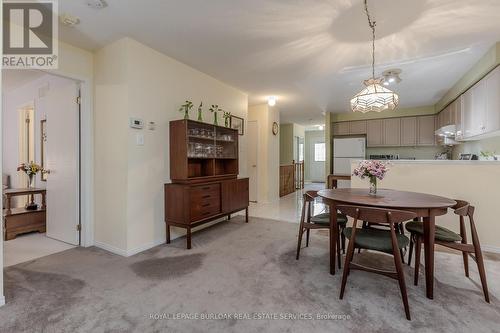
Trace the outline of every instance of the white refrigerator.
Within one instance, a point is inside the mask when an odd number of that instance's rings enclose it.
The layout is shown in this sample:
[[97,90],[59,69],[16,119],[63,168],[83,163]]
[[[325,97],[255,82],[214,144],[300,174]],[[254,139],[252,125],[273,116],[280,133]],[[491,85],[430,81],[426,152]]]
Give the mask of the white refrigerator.
[[[351,175],[351,161],[357,159],[366,159],[366,138],[362,137],[357,137],[355,138],[335,138],[333,144],[333,169],[334,175]],[[341,180],[343,181],[338,181],[338,188],[350,188],[350,181]]]

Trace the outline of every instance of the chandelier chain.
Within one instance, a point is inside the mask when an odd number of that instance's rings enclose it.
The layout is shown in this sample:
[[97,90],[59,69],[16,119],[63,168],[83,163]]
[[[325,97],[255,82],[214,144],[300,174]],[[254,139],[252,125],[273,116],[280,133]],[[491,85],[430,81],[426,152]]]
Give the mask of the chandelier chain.
[[365,10],[366,16],[367,14],[368,23],[372,31],[372,79],[375,79],[375,31],[376,21],[373,21],[369,13],[367,0],[364,0]]

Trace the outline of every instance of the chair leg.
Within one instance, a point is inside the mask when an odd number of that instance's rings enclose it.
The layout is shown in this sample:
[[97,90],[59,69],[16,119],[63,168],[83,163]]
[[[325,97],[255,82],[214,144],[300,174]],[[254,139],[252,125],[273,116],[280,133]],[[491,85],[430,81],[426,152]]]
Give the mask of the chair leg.
[[[463,216],[460,216],[460,234],[462,239],[461,243],[463,244],[467,244],[467,239],[465,225]],[[465,276],[468,277],[469,277],[469,272],[468,257],[468,253],[464,251],[462,251],[462,253],[464,265]]]
[[343,299],[348,274],[349,276],[350,268],[350,264],[352,260],[355,249],[354,241],[355,237],[355,232],[354,228],[356,228],[356,223],[353,227],[353,231],[351,235],[351,239],[349,240],[348,245],[347,254],[345,260],[343,273],[341,287],[339,299]]
[[414,243],[413,245],[414,236],[412,233],[410,236],[409,250],[408,259],[408,265],[411,266],[411,262],[413,251],[413,247]]
[[474,223],[472,221],[471,226],[472,239],[474,247],[476,260],[480,277],[484,295],[486,303],[490,303],[489,294],[487,284],[486,275],[483,258],[478,236],[475,227]]
[[337,238],[337,249],[338,265],[339,271],[341,268],[341,261],[342,257],[341,250],[341,239],[340,234],[338,231]]
[[[399,251],[397,248],[393,248],[394,257],[394,261],[396,269],[398,276],[398,280],[402,297],[406,316],[407,320],[411,320],[407,293],[402,262]],[[392,245],[397,245],[397,244],[393,244],[395,243],[394,241]]]
[[416,235],[415,257],[415,262],[414,281],[414,285],[416,286],[418,285],[418,281],[420,264],[422,241],[421,237],[418,235]]
[[344,234],[344,229],[343,227],[340,233],[341,233],[341,239],[342,249],[342,253],[345,254],[346,246],[345,248],[346,244],[346,238]]
[[302,223],[301,226],[299,230],[298,241],[296,255],[296,260],[299,260],[300,251],[301,247],[303,232]]
[[310,246],[309,245],[310,229],[307,229],[306,234],[306,247]]

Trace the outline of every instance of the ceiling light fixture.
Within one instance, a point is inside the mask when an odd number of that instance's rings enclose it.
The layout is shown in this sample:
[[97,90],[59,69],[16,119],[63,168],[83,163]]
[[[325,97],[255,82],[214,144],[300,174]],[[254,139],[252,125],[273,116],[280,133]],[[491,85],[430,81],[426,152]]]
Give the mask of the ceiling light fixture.
[[86,3],[88,7],[95,9],[102,9],[108,6],[108,4],[103,0],[86,0]]
[[272,107],[276,105],[277,100],[275,96],[271,96],[269,97],[268,98],[268,105]]
[[75,26],[80,23],[80,19],[77,17],[73,15],[67,13],[63,13],[60,17],[60,22],[64,25],[71,27]]
[[323,125],[319,125],[318,128],[321,132],[324,128]]
[[402,80],[399,75],[400,75],[402,71],[399,69],[391,69],[384,71],[382,74],[384,78],[383,84],[386,86],[387,86],[393,83],[400,83]]
[[364,0],[365,10],[369,26],[372,31],[372,76],[370,79],[363,81],[366,87],[360,92],[352,98],[350,102],[352,111],[365,113],[370,111],[379,112],[386,110],[394,110],[397,106],[399,102],[399,98],[397,94],[388,89],[380,85],[385,78],[375,78],[375,30],[376,22],[372,20],[368,9],[367,0]]

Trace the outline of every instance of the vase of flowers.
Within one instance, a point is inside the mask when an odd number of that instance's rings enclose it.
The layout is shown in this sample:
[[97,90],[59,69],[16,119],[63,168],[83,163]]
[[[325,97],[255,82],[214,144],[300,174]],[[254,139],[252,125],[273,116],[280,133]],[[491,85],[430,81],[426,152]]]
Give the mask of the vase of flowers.
[[366,160],[360,162],[358,166],[353,170],[353,176],[356,176],[362,179],[368,178],[370,186],[369,189],[369,195],[377,195],[377,180],[383,180],[388,170],[388,164],[380,161],[374,160]]
[[230,127],[230,124],[231,112],[225,111],[223,113],[224,123],[225,121],[225,127]]
[[179,107],[179,112],[183,112],[184,114],[184,119],[189,119],[189,112],[193,107],[193,103],[190,101],[186,100],[185,103],[186,104],[181,105],[180,109]]
[[[33,182],[35,177],[38,172],[43,172],[44,170],[41,166],[31,161],[29,164],[23,163],[18,166],[17,171],[23,171],[28,177],[28,189],[32,189],[34,185]],[[31,194],[30,201],[26,204],[25,208],[28,210],[36,210],[38,207],[36,203],[34,202],[34,198]]]
[[212,105],[210,109],[209,109],[214,115],[214,125],[217,126],[218,126],[218,112],[223,111],[220,107],[219,109],[219,105]]
[[204,121],[203,120],[202,116],[202,112],[203,102],[200,102],[200,104],[198,108],[198,119],[196,119],[200,122]]

